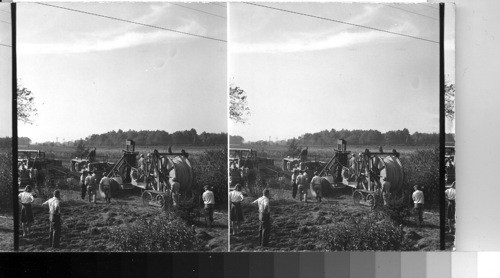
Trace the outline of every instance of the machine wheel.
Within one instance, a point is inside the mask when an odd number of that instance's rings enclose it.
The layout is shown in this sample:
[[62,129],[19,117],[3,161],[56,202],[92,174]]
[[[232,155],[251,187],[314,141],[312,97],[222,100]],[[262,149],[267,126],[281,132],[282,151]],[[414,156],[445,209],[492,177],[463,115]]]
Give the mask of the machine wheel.
[[155,199],[156,199],[156,201],[162,209],[163,207],[164,209],[166,202],[164,196],[162,194],[158,194]]
[[360,203],[364,198],[363,199],[363,195],[360,191],[356,190],[357,191],[354,191],[352,195],[353,201],[355,205],[359,205]]
[[150,192],[146,191],[145,190],[142,194],[142,200],[144,205],[150,205],[151,201],[152,203],[153,198],[152,194]]
[[366,197],[366,201],[367,205],[371,207],[372,211],[376,206],[376,197],[372,194],[368,194]]

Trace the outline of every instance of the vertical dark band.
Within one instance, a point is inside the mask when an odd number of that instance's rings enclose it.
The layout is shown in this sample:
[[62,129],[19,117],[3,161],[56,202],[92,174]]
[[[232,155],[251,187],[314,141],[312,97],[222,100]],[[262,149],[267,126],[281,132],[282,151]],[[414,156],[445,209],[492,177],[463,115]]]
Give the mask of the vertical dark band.
[[13,171],[12,173],[13,179],[13,183],[12,187],[13,191],[13,208],[14,230],[14,249],[16,252],[19,248],[19,227],[18,196],[18,183],[17,160],[18,156],[17,117],[17,68],[16,37],[16,3],[11,3],[11,30],[12,40],[11,44],[12,54],[12,101],[12,154]]
[[439,192],[440,208],[440,249],[445,251],[445,201],[445,152],[445,140],[446,136],[445,123],[445,86],[444,41],[444,31],[445,9],[445,3],[439,3],[439,17],[440,21],[439,30],[440,28],[439,37],[439,48],[440,84],[440,92],[439,105],[440,117],[439,115],[440,123],[440,153],[439,151],[440,159],[440,180]]

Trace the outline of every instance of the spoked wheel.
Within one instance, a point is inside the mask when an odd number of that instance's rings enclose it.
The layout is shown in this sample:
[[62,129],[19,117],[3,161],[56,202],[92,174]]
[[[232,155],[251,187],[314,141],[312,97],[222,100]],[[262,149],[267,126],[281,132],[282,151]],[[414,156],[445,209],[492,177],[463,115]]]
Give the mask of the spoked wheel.
[[370,206],[372,210],[375,208],[376,204],[376,199],[374,195],[372,194],[368,194],[366,198],[366,202],[368,206]]
[[162,194],[158,194],[155,199],[156,199],[157,204],[162,208],[164,208],[166,203],[164,196]]
[[355,191],[354,191],[352,195],[353,201],[355,205],[360,205],[361,201],[365,198],[363,198],[363,194],[359,191],[357,190]]
[[147,191],[144,191],[142,194],[142,200],[144,205],[150,205],[152,203],[153,199],[153,197],[151,193]]

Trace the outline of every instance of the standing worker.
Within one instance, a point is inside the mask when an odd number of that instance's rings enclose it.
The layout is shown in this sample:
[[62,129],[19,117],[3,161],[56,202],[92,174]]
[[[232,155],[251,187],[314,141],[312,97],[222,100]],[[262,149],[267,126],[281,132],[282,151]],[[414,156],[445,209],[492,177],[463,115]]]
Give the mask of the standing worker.
[[456,203],[455,202],[456,195],[455,182],[453,182],[451,186],[451,187],[446,190],[445,191],[446,200],[448,201],[447,212],[447,218],[449,227],[449,231],[451,234],[454,230],[455,214]]
[[60,239],[62,222],[61,224],[60,200],[60,190],[55,190],[53,194],[54,197],[46,201],[42,205],[48,204],[50,216],[49,217],[50,224],[49,235],[49,242],[50,246],[54,248],[58,248]]
[[207,214],[208,221],[207,222],[209,223],[209,227],[211,227],[214,219],[213,218],[214,208],[215,202],[215,198],[213,193],[210,189],[208,185],[205,185],[204,188],[205,192],[203,193],[202,197],[204,204],[204,208]]
[[418,220],[418,224],[419,226],[422,225],[423,219],[424,196],[424,195],[422,191],[421,192],[421,188],[419,185],[415,185],[414,188],[415,190],[413,194],[412,193],[412,198],[414,202],[414,208],[417,214]]
[[296,197],[298,187],[297,184],[297,178],[299,174],[299,170],[298,169],[294,169],[294,172],[291,178],[292,190],[292,196],[294,200]]
[[20,202],[22,206],[21,211],[21,220],[23,233],[23,237],[24,237],[28,236],[31,232],[31,226],[34,221],[33,213],[32,210],[31,203],[34,202],[34,198],[35,198],[31,192],[32,190],[30,185],[27,185],[24,192],[22,192],[18,195],[19,201]]
[[300,174],[298,175],[296,180],[298,187],[299,199],[300,201],[304,200],[307,204],[307,193],[306,182],[306,178],[303,174],[303,172],[304,171],[300,170]]
[[22,187],[29,185],[30,185],[30,174],[26,167],[24,163],[23,163],[19,172],[19,178],[20,182],[19,186]]
[[315,192],[316,196],[316,200],[320,203],[322,200],[322,187],[321,189],[322,180],[323,178],[319,176],[319,172],[317,170],[314,174],[314,176],[311,181],[310,184],[311,189]]
[[172,180],[171,189],[172,194],[173,206],[176,207],[179,205],[180,185],[177,178],[175,176]]
[[269,203],[270,190],[267,188],[263,190],[263,196],[259,198],[251,203],[257,203],[259,208],[259,219],[260,223],[259,228],[259,239],[261,247],[267,247],[269,244],[269,238],[271,226],[270,208]]
[[231,224],[233,228],[233,235],[237,235],[239,232],[241,223],[244,219],[241,203],[244,199],[243,193],[241,191],[241,186],[238,182],[235,187],[234,189],[230,190],[229,195],[229,201],[231,202],[230,211],[230,218]]
[[80,180],[81,192],[81,196],[82,200],[84,200],[86,195],[87,187],[85,182],[86,180],[87,174],[88,176],[88,171],[86,170],[84,170],[81,176]]
[[103,177],[100,181],[99,185],[99,189],[102,193],[104,196],[105,201],[106,203],[110,203],[111,199],[111,179],[105,175],[107,174],[105,173],[103,173]]
[[391,183],[389,182],[387,177],[385,177],[384,176],[383,181],[381,188],[383,200],[384,201],[384,205],[387,206],[389,204],[390,194]]
[[85,180],[85,184],[87,185],[87,192],[89,203],[92,202],[96,203],[96,185],[95,187],[96,179],[96,175],[95,170],[96,172],[95,168],[94,171],[89,171],[89,172]]

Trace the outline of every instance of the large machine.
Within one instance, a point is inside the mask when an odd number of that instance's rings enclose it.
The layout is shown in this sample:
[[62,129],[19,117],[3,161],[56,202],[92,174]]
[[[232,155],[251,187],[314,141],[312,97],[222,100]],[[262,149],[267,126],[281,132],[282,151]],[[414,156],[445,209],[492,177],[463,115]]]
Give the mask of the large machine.
[[267,178],[278,175],[278,171],[274,170],[274,160],[263,156],[258,156],[257,150],[240,148],[230,148],[229,153],[229,163],[230,185],[231,187],[238,183],[245,185],[246,184],[253,183],[258,174],[262,178]]
[[50,184],[54,184],[56,180],[63,180],[67,178],[70,174],[68,170],[62,166],[62,161],[55,159],[47,158],[45,152],[38,150],[18,150],[18,168],[26,167],[26,169],[33,168],[37,169],[39,174],[43,176],[43,180],[48,181]]
[[126,190],[136,187],[142,189],[143,204],[161,207],[172,205],[172,184],[175,178],[180,185],[180,190],[181,202],[186,203],[192,203],[196,195],[192,192],[193,174],[191,163],[188,159],[189,154],[183,150],[178,153],[174,153],[169,148],[169,152],[161,153],[155,150],[151,153],[148,153],[146,157],[139,158],[140,153],[135,151],[135,142],[131,140],[126,140],[126,147],[121,158],[111,169],[106,175],[115,181],[111,188]]
[[390,152],[384,152],[381,146],[378,151],[374,152],[367,149],[363,152],[356,154],[346,150],[346,140],[339,139],[337,144],[337,148],[332,158],[324,165],[320,171],[320,176],[324,177],[333,188],[341,188],[349,186],[353,189],[353,201],[357,204],[364,203],[372,207],[376,206],[381,201],[381,187],[384,179],[391,183],[391,193],[397,193],[402,187],[404,180],[404,176],[403,167],[399,158],[400,154],[394,149]]

